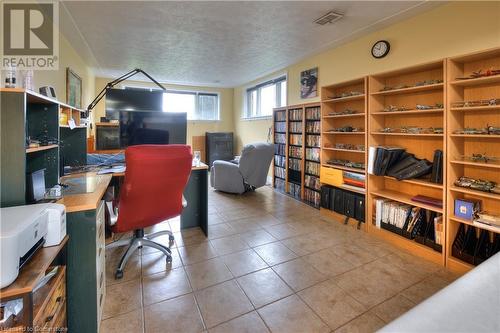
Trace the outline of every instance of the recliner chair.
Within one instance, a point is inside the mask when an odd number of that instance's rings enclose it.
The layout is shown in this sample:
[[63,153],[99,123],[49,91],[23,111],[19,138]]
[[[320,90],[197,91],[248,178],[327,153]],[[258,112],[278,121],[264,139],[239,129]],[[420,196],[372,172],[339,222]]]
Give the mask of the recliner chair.
[[242,194],[247,191],[254,190],[266,184],[267,177],[269,169],[274,153],[274,145],[269,143],[254,143],[249,144],[244,147],[238,162],[214,161],[213,165],[211,169],[210,180],[211,186],[217,190],[230,193]]

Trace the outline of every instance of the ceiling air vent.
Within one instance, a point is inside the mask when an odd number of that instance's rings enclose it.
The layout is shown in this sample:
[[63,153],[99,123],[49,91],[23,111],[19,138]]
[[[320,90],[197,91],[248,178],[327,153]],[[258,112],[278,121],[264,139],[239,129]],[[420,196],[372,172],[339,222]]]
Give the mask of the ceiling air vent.
[[315,20],[314,22],[320,25],[324,25],[333,23],[337,21],[343,17],[343,14],[336,13],[336,12],[331,11],[329,12],[323,16]]

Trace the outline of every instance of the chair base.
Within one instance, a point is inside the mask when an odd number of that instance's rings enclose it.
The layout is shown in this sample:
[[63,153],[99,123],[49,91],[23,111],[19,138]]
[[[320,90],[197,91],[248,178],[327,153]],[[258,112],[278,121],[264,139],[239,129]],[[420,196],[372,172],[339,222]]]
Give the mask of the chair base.
[[171,231],[161,231],[154,233],[146,235],[144,233],[144,229],[138,229],[134,231],[134,237],[126,239],[121,239],[107,245],[106,248],[107,249],[129,245],[126,251],[123,255],[120,261],[117,269],[115,273],[115,279],[121,279],[123,276],[123,272],[126,265],[128,261],[132,255],[137,249],[141,249],[145,246],[151,247],[156,249],[162,252],[166,257],[166,261],[167,265],[172,264],[172,259],[171,252],[170,248],[161,244],[155,242],[150,239],[152,239],[164,235],[169,235],[169,241],[171,245],[175,239]]

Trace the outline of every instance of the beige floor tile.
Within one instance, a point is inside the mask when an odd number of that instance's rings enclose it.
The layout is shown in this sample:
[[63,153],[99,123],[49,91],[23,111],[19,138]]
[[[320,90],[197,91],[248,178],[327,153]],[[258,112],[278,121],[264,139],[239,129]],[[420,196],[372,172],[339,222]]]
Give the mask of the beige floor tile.
[[345,260],[349,262],[355,266],[359,266],[367,263],[378,258],[362,248],[353,244],[344,244],[342,245],[335,246],[331,249],[336,255]]
[[168,332],[176,333],[180,332],[185,333],[198,333],[204,330],[204,326],[194,298],[193,294],[189,294],[177,298],[154,304],[144,308],[145,328],[145,333],[170,333]]
[[259,216],[257,219],[257,223],[262,227],[267,227],[283,223],[279,220],[277,219],[273,216],[269,214],[265,214],[267,215]]
[[323,242],[317,240],[308,236],[313,234],[306,234],[291,238],[285,239],[281,241],[282,243],[295,253],[300,256],[306,255],[311,253],[316,252],[325,248],[329,246]]
[[335,331],[335,333],[371,333],[376,331],[386,325],[382,320],[373,314],[368,312],[364,314],[345,325]]
[[370,311],[383,320],[386,324],[394,320],[415,306],[415,303],[409,300],[401,295],[397,295],[392,298],[378,305]]
[[226,255],[221,258],[224,262],[231,272],[235,277],[247,274],[268,267],[268,266],[260,257],[256,252],[251,249],[247,249],[242,251]]
[[254,247],[266,244],[277,241],[278,240],[266,231],[262,229],[258,229],[260,230],[254,230],[250,231],[240,234],[240,235],[244,240],[250,247]]
[[330,277],[338,275],[346,272],[356,267],[349,262],[336,255],[331,249],[326,249],[303,257],[303,260],[310,264],[320,272]]
[[196,290],[202,289],[215,284],[232,279],[233,277],[231,273],[224,263],[221,258],[216,258],[205,261],[196,264],[185,266],[185,269],[187,273],[193,289]]
[[253,230],[258,230],[263,228],[257,223],[258,219],[258,217],[252,217],[250,218],[246,218],[234,221],[228,222],[233,229],[234,230],[238,233],[242,233]]
[[216,252],[212,245],[208,241],[203,243],[197,244],[181,247],[178,250],[181,258],[184,265],[188,265],[207,260],[213,258],[217,256]]
[[287,223],[282,223],[284,224],[280,224],[266,227],[264,229],[268,232],[273,236],[279,240],[289,238],[300,235],[300,231],[295,229],[291,224]]
[[328,280],[297,293],[305,303],[306,302],[321,319],[328,324],[331,329],[335,329],[343,325],[365,312],[367,309],[362,305],[343,291],[332,280]]
[[318,271],[313,267],[300,258],[298,258],[293,260],[277,265],[271,268],[296,292],[303,289],[304,289],[327,279],[327,276],[323,274]]
[[208,225],[213,225],[223,223],[225,222],[224,218],[219,214],[214,212],[212,213],[209,212],[208,217]]
[[172,247],[177,247],[186,246],[190,245],[203,243],[208,241],[208,239],[205,235],[200,229],[199,231],[201,232],[191,233],[186,233],[182,231],[173,233],[175,239],[173,245],[170,246]]
[[[140,278],[141,274],[141,260],[140,255],[134,255],[130,257],[125,267],[123,277],[120,279],[115,279],[115,273],[118,267],[119,263],[121,259],[121,255],[118,256],[106,258],[106,282],[108,286],[115,284],[133,280]],[[139,253],[138,251],[135,252]]]
[[260,317],[256,312],[251,312],[249,313],[234,319],[230,321],[217,326],[209,330],[210,333],[264,333],[269,331]]
[[[176,242],[170,242],[169,237],[168,235],[164,235],[151,239],[155,242],[159,244],[163,245],[167,247],[176,247],[178,246]],[[140,250],[141,254],[147,254],[159,252],[160,251],[155,248],[146,246]],[[174,233],[174,238],[176,234],[177,233]]]
[[208,238],[210,239],[214,239],[218,238],[225,237],[236,234],[237,232],[227,223],[222,223],[214,225],[209,225],[208,228]]
[[182,262],[177,249],[172,247],[172,263],[167,264],[166,260],[166,256],[160,251],[152,253],[142,255],[142,263],[141,267],[143,276],[157,273],[177,268],[182,266]]
[[241,289],[234,280],[230,280],[221,284],[204,289],[195,293],[203,317],[206,325],[209,329],[221,323],[237,317],[253,310],[253,307],[250,302]]
[[328,332],[330,331],[327,325],[302,301],[295,295],[292,295],[286,298],[268,305],[258,310],[258,312],[272,332],[295,333],[293,332],[301,333]]
[[189,293],[192,291],[188,278],[183,268],[179,268],[143,277],[142,284],[143,282],[143,301],[145,306],[172,298]]
[[450,281],[447,281],[437,276],[431,276],[420,282],[401,292],[402,295],[416,304],[417,304],[434,294],[448,285]]
[[383,258],[380,260],[401,268],[411,273],[416,276],[420,279],[427,277],[441,269],[441,266],[431,262],[415,256],[403,251],[399,251]]
[[240,235],[235,235],[221,238],[213,239],[210,241],[212,245],[215,249],[218,255],[224,255],[232,253],[243,250],[249,248],[249,247]]
[[293,292],[272,269],[269,268],[252,273],[241,277],[237,279],[238,282],[254,306],[258,308],[292,294]]
[[106,291],[106,295],[103,313],[103,320],[112,317],[138,309],[142,308],[142,289],[140,279],[107,286]]
[[451,283],[452,282],[453,282],[460,277],[461,277],[461,274],[454,272],[451,271],[447,269],[441,268],[432,275],[434,275],[443,279]]
[[101,321],[100,328],[100,333],[111,333],[134,332],[143,332],[143,317],[142,309],[138,309],[131,312],[127,313],[114,317]]
[[275,242],[255,247],[254,249],[265,262],[269,265],[274,265],[293,259],[297,257],[294,253],[285,246],[279,242]]

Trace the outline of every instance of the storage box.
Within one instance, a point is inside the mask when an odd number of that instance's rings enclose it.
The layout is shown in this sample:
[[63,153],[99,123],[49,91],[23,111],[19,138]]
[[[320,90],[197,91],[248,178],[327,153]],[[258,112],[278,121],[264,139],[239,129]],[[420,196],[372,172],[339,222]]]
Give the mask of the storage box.
[[475,213],[479,212],[481,209],[481,201],[477,200],[467,199],[455,199],[454,211],[454,215],[459,218],[472,221],[474,219]]

